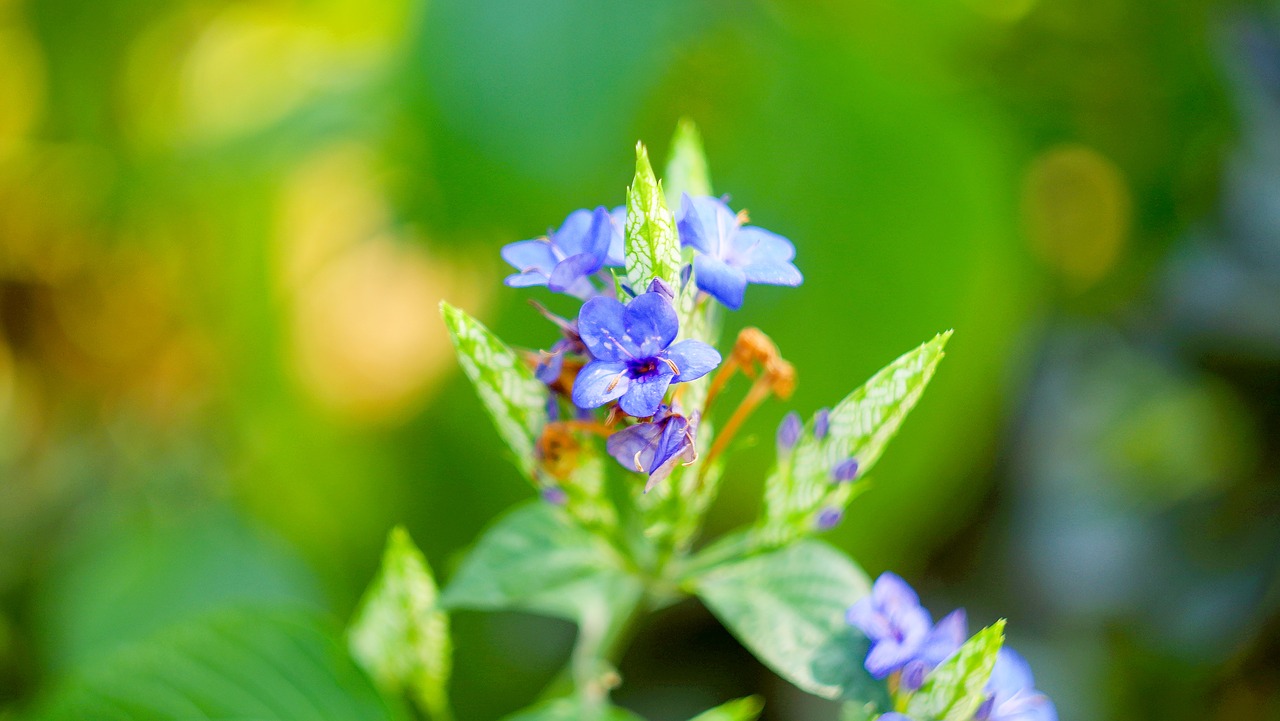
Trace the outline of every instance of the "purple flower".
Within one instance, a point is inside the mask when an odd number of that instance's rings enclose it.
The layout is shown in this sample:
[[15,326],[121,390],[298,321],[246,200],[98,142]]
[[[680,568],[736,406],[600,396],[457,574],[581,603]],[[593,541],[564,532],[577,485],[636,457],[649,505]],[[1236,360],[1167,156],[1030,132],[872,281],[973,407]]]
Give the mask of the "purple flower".
[[998,653],[992,675],[986,689],[990,695],[974,716],[975,721],[1057,721],[1056,707],[1047,696],[1035,689],[1033,676],[1029,665],[1021,655],[1009,648],[1002,648]]
[[819,513],[817,517],[817,526],[819,530],[830,530],[839,524],[843,518],[843,514],[841,510],[836,508],[824,508]]
[[957,609],[938,622],[929,632],[913,660],[903,666],[900,684],[906,691],[913,692],[921,687],[927,675],[959,649],[963,644],[967,636],[967,617],[964,609]]
[[696,413],[690,418],[672,412],[668,406],[662,405],[651,422],[638,423],[613,434],[607,440],[607,450],[619,463],[630,470],[650,474],[645,489],[646,493],[669,475],[678,460],[689,464],[696,459],[695,439],[698,417]]
[[847,621],[862,632],[871,642],[871,648],[864,662],[866,669],[875,678],[882,679],[915,659],[930,633],[932,625],[928,612],[920,606],[918,595],[901,577],[886,571],[875,581],[871,593],[849,608],[846,615]]
[[646,292],[624,305],[612,297],[599,296],[584,302],[579,315],[578,326],[580,337],[593,358],[577,375],[571,398],[579,408],[596,408],[616,399],[624,412],[637,417],[651,417],[659,410],[669,384],[695,380],[713,369],[721,362],[721,356],[713,347],[699,341],[688,339],[672,344],[678,332],[678,319],[670,302],[660,292]]
[[747,283],[795,286],[801,285],[803,277],[791,261],[795,255],[794,245],[786,238],[759,228],[742,225],[743,220],[720,199],[709,197],[690,198],[686,193],[681,200],[680,216],[677,225],[682,245],[694,247],[699,252],[694,259],[694,275],[699,289],[709,294],[731,309],[741,307]]
[[567,495],[565,491],[558,486],[546,486],[541,490],[540,494],[543,500],[554,505],[564,505],[567,501]]
[[877,717],[877,721],[915,721],[912,718],[900,713],[894,712],[888,712]]
[[793,449],[803,430],[803,424],[798,413],[791,411],[782,420],[777,430],[776,439],[778,454],[782,455]]
[[823,408],[817,411],[814,418],[814,439],[821,440],[825,438],[829,429],[829,409]]
[[838,483],[843,483],[851,481],[856,477],[860,466],[855,458],[849,458],[835,465],[831,470],[831,474],[833,482]]
[[503,259],[518,270],[503,281],[510,287],[521,287],[544,285],[553,291],[567,293],[583,299],[596,295],[597,291],[589,278],[607,265],[623,265],[621,229],[614,214],[602,206],[593,211],[579,210],[570,213],[559,229],[545,238],[519,241],[504,246],[501,252]]

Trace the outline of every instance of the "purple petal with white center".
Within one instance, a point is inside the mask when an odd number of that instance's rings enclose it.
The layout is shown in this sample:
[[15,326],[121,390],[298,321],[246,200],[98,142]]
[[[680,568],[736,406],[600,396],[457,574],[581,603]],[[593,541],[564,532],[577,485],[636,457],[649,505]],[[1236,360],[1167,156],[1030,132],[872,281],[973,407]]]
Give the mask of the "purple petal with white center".
[[694,277],[698,288],[714,297],[727,307],[735,310],[741,307],[744,298],[747,281],[743,272],[710,255],[703,254],[694,257]]
[[639,350],[628,339],[624,318],[625,308],[621,302],[612,297],[600,296],[586,301],[579,312],[578,331],[589,352],[596,359],[611,361],[621,361],[634,358]]
[[636,417],[646,417],[653,416],[661,405],[667,389],[671,382],[674,374],[666,365],[659,361],[654,371],[646,374],[632,377],[629,388],[619,399],[619,407],[625,412]]
[[679,370],[673,382],[686,382],[698,379],[718,366],[722,359],[720,353],[708,344],[692,339],[686,339],[672,345],[666,350],[666,356]]
[[678,318],[670,302],[659,293],[648,292],[640,295],[626,305],[624,315],[624,325],[630,346],[637,357],[646,358],[654,356],[671,344],[678,332]]
[[596,408],[621,397],[631,389],[631,381],[627,376],[627,368],[625,363],[600,360],[595,360],[584,366],[577,376],[572,391],[572,401],[580,408]]

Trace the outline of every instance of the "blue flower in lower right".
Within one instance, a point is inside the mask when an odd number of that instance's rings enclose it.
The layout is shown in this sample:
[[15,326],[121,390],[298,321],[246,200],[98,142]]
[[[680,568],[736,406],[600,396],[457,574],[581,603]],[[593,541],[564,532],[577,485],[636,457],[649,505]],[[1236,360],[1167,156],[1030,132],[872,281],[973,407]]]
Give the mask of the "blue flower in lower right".
[[1056,708],[1050,699],[1035,688],[1033,675],[1029,665],[1021,655],[1009,648],[1002,648],[998,653],[996,663],[986,690],[990,695],[974,715],[974,721],[1057,721]]

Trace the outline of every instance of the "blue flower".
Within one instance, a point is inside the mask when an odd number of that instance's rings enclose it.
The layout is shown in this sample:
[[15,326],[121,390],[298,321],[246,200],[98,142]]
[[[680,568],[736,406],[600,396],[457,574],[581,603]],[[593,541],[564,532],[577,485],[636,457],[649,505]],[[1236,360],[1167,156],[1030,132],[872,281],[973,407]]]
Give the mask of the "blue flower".
[[778,455],[783,455],[791,451],[797,442],[803,430],[803,425],[799,414],[792,410],[782,420],[777,430],[776,439]]
[[592,211],[578,210],[569,214],[559,229],[545,238],[519,241],[504,246],[501,252],[503,259],[519,271],[505,278],[505,284],[511,287],[546,286],[552,291],[567,293],[583,299],[594,296],[598,291],[589,278],[607,265],[622,265],[622,229],[616,211],[621,210],[625,220],[625,210],[617,209],[612,213],[602,206]]
[[820,440],[824,439],[828,433],[829,429],[829,416],[830,412],[828,408],[822,408],[817,411],[814,418],[814,435],[815,439]]
[[843,517],[843,512],[837,508],[824,508],[819,513],[816,520],[817,529],[823,531],[832,529],[842,521]]
[[967,636],[967,617],[964,609],[957,609],[938,622],[930,631],[918,650],[915,658],[903,666],[900,684],[906,691],[913,692],[921,687],[927,675],[959,649],[963,644]]
[[853,480],[857,475],[859,468],[857,460],[853,458],[849,458],[835,465],[831,470],[832,481],[836,483],[846,483]]
[[900,713],[894,712],[888,712],[877,717],[877,721],[915,721],[912,718]]
[[794,245],[784,237],[756,227],[742,225],[744,218],[733,212],[722,200],[711,197],[690,198],[686,193],[681,200],[680,216],[677,225],[682,245],[694,247],[699,252],[694,259],[694,275],[699,289],[709,294],[731,309],[741,307],[747,283],[799,286],[804,278],[791,261],[795,255]]
[[1002,648],[998,653],[994,669],[986,689],[989,696],[974,716],[975,721],[1057,721],[1056,707],[1047,696],[1035,689],[1033,676],[1029,665],[1021,655],[1009,648]]
[[670,302],[660,292],[645,292],[624,305],[612,297],[598,296],[583,303],[578,320],[578,332],[593,359],[577,374],[571,398],[579,408],[596,408],[616,399],[624,412],[637,417],[651,417],[659,410],[669,384],[695,380],[713,369],[721,362],[721,356],[713,347],[699,341],[688,339],[672,344],[678,332],[678,318]]
[[871,593],[848,608],[846,620],[860,630],[871,642],[871,648],[864,662],[866,669],[874,678],[881,679],[898,670],[917,657],[932,628],[930,614],[920,605],[918,595],[901,577],[888,571],[875,580]]
[[639,423],[619,431],[609,437],[606,444],[608,453],[629,470],[650,474],[645,489],[646,493],[670,474],[677,461],[683,460],[687,465],[696,459],[695,439],[698,417],[696,412],[690,419],[672,411],[668,406],[662,405],[651,422]]

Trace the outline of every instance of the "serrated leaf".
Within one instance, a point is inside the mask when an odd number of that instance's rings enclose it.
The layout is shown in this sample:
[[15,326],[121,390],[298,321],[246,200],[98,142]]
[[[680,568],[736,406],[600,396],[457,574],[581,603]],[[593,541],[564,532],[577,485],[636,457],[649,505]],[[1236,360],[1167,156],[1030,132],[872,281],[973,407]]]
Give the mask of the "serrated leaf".
[[548,391],[518,355],[478,321],[456,307],[442,301],[441,311],[456,349],[460,365],[473,384],[500,435],[511,450],[515,462],[529,479],[535,479],[536,467],[535,449],[538,437],[547,421]]
[[[548,701],[520,711],[504,718],[503,721],[582,721],[583,715],[581,706],[574,699],[562,698]],[[608,706],[604,711],[600,721],[643,721],[639,716],[627,710],[614,706]]]
[[543,501],[532,501],[509,512],[488,529],[446,588],[441,600],[444,607],[489,610],[513,609],[530,611],[580,622],[587,618],[613,615],[615,610],[635,603],[643,591],[640,581],[623,570],[621,558],[604,540],[580,526],[559,508]]
[[693,121],[687,118],[679,120],[673,139],[665,168],[663,180],[666,190],[666,199],[669,208],[678,209],[682,193],[687,193],[691,196],[708,196],[712,194],[712,188],[708,166],[699,132]]
[[391,530],[379,574],[366,593],[348,634],[349,644],[353,656],[384,690],[391,693],[410,691],[425,711],[436,721],[450,718],[447,690],[452,660],[448,616],[437,607],[437,588],[426,559],[402,527]]
[[799,688],[825,698],[864,702],[883,700],[884,684],[873,681],[862,665],[869,643],[845,621],[845,609],[868,593],[871,586],[865,574],[845,554],[820,541],[806,540],[780,549],[729,560],[706,570],[692,582],[697,595],[735,637],[768,667]]
[[730,701],[702,713],[689,721],[755,721],[759,716],[763,708],[763,702],[757,695]]
[[350,661],[345,649],[316,616],[296,610],[241,610],[218,613],[174,628],[105,658],[66,684],[33,718],[45,721],[122,720],[131,721],[186,721],[190,719],[288,719],[292,721],[385,721],[399,717],[388,708],[366,676]]
[[637,143],[637,171],[632,185],[628,190],[625,241],[625,255],[628,283],[635,292],[643,293],[655,277],[661,279],[673,289],[679,288],[679,274],[682,258],[673,216],[666,203],[661,184],[655,177],[644,144]]
[[791,454],[781,460],[766,482],[766,535],[779,542],[790,536],[805,533],[813,527],[813,517],[819,509],[827,507],[842,508],[859,488],[859,484],[832,482],[832,468],[850,458],[857,459],[860,479],[871,470],[918,401],[944,355],[943,350],[952,333],[948,331],[900,357],[847,396],[829,412],[828,434],[820,440],[814,436],[814,420],[810,420]]
[[984,689],[990,678],[999,651],[1003,644],[1005,621],[1002,619],[974,635],[962,647],[927,676],[923,685],[908,703],[907,714],[915,718],[943,721],[969,721],[985,699]]

